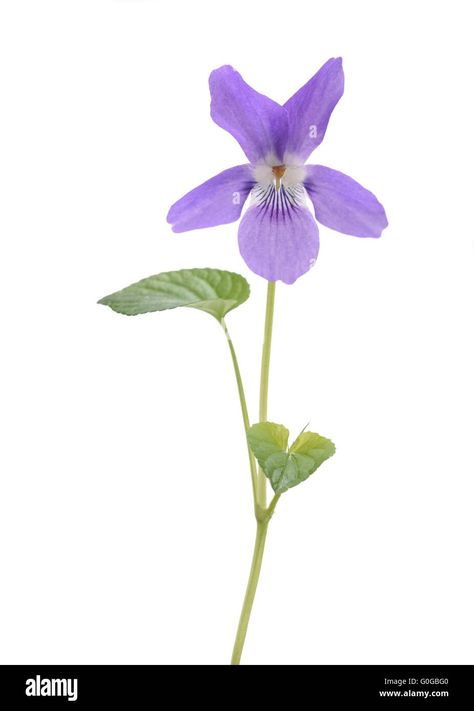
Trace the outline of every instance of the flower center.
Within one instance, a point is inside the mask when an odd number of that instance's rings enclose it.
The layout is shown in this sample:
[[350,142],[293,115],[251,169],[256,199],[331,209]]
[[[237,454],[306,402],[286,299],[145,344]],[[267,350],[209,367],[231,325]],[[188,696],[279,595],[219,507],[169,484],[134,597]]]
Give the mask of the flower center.
[[253,175],[255,182],[264,187],[272,186],[278,192],[282,186],[286,189],[303,183],[306,171],[300,160],[289,154],[285,154],[283,162],[280,163],[278,158],[274,155],[270,155],[260,162],[257,163],[252,166]]

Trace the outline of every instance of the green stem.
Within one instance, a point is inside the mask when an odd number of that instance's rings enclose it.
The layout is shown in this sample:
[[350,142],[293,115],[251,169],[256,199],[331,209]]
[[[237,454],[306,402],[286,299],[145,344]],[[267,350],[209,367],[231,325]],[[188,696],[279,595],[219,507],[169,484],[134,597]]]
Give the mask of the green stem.
[[[263,422],[267,420],[269,373],[271,348],[275,295],[275,282],[268,281],[267,294],[263,346],[261,364],[260,390],[259,411],[259,421]],[[257,502],[261,509],[266,509],[266,479],[263,471],[259,469],[257,480]]]
[[262,563],[268,525],[268,521],[258,521],[253,557],[250,572],[248,583],[239,622],[231,662],[232,665],[239,665],[247,631],[258,582]]
[[269,521],[273,514],[281,494],[275,494],[268,507],[267,512],[266,510],[267,521]]
[[[259,578],[263,557],[268,525],[280,496],[275,494],[267,510],[266,503],[266,479],[264,473],[261,469],[256,473],[254,459],[253,461],[255,478],[252,474],[252,481],[255,481],[254,493],[255,499],[255,510],[257,518],[257,529],[253,555],[249,578],[239,622],[231,661],[231,665],[239,665],[240,661]],[[263,346],[261,365],[259,416],[260,423],[267,420],[269,373],[275,294],[275,282],[268,282]],[[239,370],[233,357],[236,374]],[[233,349],[229,338],[229,344],[233,352]],[[251,460],[254,457],[250,452]]]
[[[246,440],[247,438],[247,432],[250,426],[247,404],[241,374],[235,350],[225,322],[222,318],[221,323],[224,330],[230,350],[238,391]],[[247,446],[251,475],[254,503],[256,506],[257,500],[257,471],[255,459],[247,441]]]

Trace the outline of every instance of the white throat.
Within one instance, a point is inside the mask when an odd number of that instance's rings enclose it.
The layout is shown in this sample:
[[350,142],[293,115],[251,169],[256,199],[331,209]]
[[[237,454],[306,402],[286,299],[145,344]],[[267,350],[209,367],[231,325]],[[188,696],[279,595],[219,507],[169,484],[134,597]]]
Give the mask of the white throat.
[[306,174],[305,167],[300,163],[296,157],[289,154],[285,154],[283,162],[279,161],[277,157],[273,155],[269,155],[262,161],[252,166],[253,175],[256,182],[265,188],[273,184],[278,190],[281,184],[286,188],[291,188],[303,183]]

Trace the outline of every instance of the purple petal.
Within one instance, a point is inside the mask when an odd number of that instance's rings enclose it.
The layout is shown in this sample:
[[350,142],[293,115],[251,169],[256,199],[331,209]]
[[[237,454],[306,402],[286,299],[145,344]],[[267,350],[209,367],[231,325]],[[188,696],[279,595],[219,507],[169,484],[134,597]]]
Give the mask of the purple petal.
[[341,58],[332,58],[326,62],[316,74],[297,92],[283,106],[288,111],[289,127],[289,132],[287,148],[288,153],[298,156],[304,162],[318,145],[322,142],[331,113],[344,92],[344,77]]
[[241,146],[250,162],[254,163],[274,153],[278,161],[282,162],[288,134],[288,119],[286,111],[279,105],[253,89],[242,79],[241,75],[230,66],[226,65],[212,72],[209,81],[211,96],[211,116],[218,125],[231,133]]
[[319,246],[318,229],[313,217],[306,207],[295,205],[285,211],[275,211],[266,204],[251,206],[244,215],[240,224],[238,233],[240,252],[248,266],[252,271],[270,281],[280,280],[290,285],[312,267],[317,257]]
[[314,206],[316,219],[324,225],[337,231],[359,237],[379,237],[388,224],[384,209],[375,196],[350,177],[338,171],[322,166],[306,166],[305,187]]
[[195,229],[214,226],[233,222],[239,218],[244,204],[254,183],[249,164],[238,166],[225,170],[189,192],[171,207],[167,216],[167,221],[173,225],[173,232],[182,232]]

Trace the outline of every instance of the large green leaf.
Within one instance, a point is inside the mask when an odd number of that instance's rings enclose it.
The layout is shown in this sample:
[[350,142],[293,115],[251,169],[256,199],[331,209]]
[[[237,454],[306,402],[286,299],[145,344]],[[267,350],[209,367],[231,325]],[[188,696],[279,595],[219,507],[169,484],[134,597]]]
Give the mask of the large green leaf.
[[247,300],[250,292],[249,286],[245,278],[236,273],[214,269],[207,268],[203,269],[189,269],[162,273],[142,280],[101,299],[98,303],[106,305],[121,314],[133,315],[182,307],[191,307],[207,312],[220,321],[227,313]]
[[302,432],[288,449],[288,430],[282,425],[266,422],[253,425],[248,431],[248,440],[251,448],[265,474],[269,479],[276,494],[280,494],[297,485],[308,478],[323,462],[334,454],[335,446],[330,440],[311,432]]

